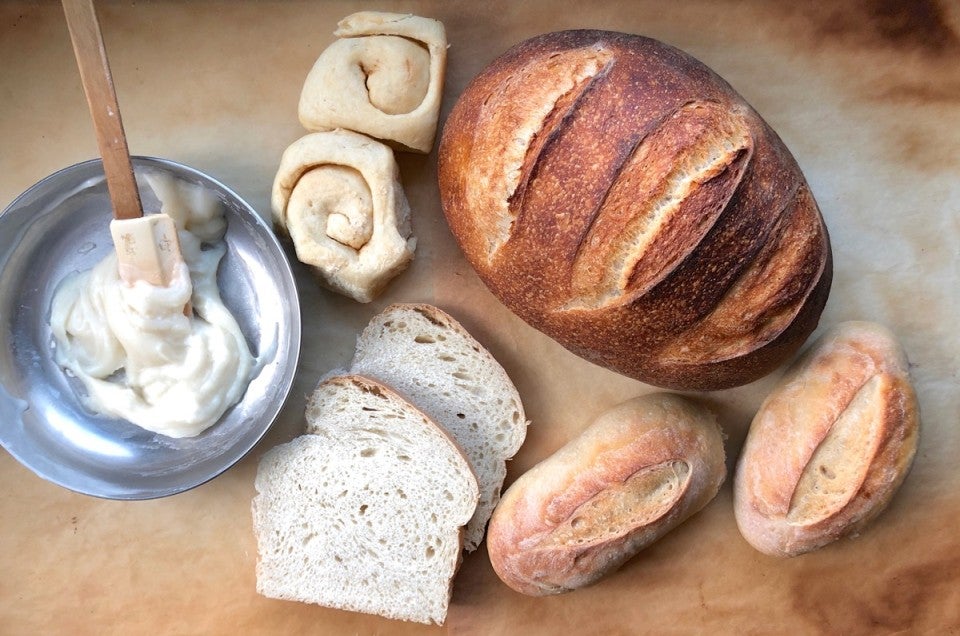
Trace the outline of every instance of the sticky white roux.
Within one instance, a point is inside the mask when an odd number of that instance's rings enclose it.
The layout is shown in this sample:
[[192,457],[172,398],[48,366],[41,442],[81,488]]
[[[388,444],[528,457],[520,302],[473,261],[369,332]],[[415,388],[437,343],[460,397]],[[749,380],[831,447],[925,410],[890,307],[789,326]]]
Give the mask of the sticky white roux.
[[[175,438],[196,436],[217,422],[225,411],[240,400],[251,378],[255,362],[236,320],[221,300],[217,283],[217,269],[227,247],[222,239],[226,227],[222,206],[211,193],[206,193],[197,186],[154,176],[148,180],[163,204],[163,210],[176,220],[184,260],[169,287],[159,287],[140,281],[131,286],[119,279],[116,256],[113,252],[90,271],[75,274],[60,285],[51,304],[51,325],[56,341],[55,357],[59,365],[81,380],[89,394],[83,397],[85,406],[98,413],[126,420],[148,430]],[[192,301],[193,316],[184,315],[183,309],[188,300]]]

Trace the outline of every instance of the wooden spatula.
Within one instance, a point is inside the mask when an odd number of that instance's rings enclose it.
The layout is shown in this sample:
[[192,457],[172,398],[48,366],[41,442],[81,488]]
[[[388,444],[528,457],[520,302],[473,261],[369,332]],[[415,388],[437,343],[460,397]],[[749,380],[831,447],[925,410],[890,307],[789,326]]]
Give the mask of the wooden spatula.
[[177,265],[182,259],[176,227],[172,218],[164,214],[144,215],[131,163],[115,91],[98,20],[92,0],[62,0],[69,30],[94,126],[113,209],[113,219],[110,227],[117,253],[120,278],[130,284],[142,280],[157,286],[168,286]]

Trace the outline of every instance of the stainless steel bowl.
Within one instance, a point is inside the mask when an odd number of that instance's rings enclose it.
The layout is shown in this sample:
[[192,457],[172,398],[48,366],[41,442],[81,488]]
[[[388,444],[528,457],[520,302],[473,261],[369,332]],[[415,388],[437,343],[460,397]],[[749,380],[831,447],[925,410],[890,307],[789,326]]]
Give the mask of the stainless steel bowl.
[[[290,265],[267,224],[239,196],[219,182],[191,168],[163,159],[136,157],[132,159],[138,176],[149,171],[165,172],[211,190],[225,203],[228,226],[225,238],[228,249],[217,273],[222,297],[236,317],[260,365],[242,400],[205,432],[193,438],[174,439],[148,432],[130,423],[95,415],[83,407],[77,395],[83,387],[60,369],[52,357],[53,338],[49,323],[51,301],[58,284],[71,272],[90,269],[114,248],[109,234],[110,206],[101,161],[95,160],[73,165],[40,181],[11,203],[0,217],[0,442],[13,456],[39,476],[77,492],[113,499],[145,499],[171,495],[194,487],[217,476],[241,459],[269,429],[289,393],[298,360],[301,334],[299,301]],[[146,210],[158,210],[156,198],[147,186],[140,190]]]

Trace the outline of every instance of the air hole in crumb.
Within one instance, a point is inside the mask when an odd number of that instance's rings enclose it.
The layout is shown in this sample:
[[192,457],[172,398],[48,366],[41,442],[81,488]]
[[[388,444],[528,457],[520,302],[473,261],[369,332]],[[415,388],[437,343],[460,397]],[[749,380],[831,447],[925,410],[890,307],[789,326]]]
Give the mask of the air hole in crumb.
[[409,461],[412,459],[407,455],[400,454],[397,458],[402,461]]
[[428,559],[433,557],[435,555],[435,551],[433,547],[431,546],[427,546],[426,551],[426,556]]
[[465,371],[460,370],[451,374],[455,378],[466,381],[470,381],[474,379],[472,375]]
[[457,412],[456,417],[460,419],[465,419],[465,414],[463,413],[458,413]]
[[447,490],[444,490],[444,495],[447,500],[451,501],[453,500],[453,496],[451,492]]
[[362,504],[359,509],[359,514],[363,516],[368,508],[368,505],[366,504]]
[[834,479],[836,475],[830,468],[822,464],[819,468],[819,472],[828,479]]
[[571,520],[571,526],[572,528],[576,528],[582,525],[583,521],[582,517],[576,517]]
[[432,344],[436,342],[434,338],[428,335],[417,335],[414,339],[415,343],[426,344]]
[[376,449],[372,448],[367,448],[362,450],[360,454],[362,458],[363,457],[371,457],[375,455],[376,453]]

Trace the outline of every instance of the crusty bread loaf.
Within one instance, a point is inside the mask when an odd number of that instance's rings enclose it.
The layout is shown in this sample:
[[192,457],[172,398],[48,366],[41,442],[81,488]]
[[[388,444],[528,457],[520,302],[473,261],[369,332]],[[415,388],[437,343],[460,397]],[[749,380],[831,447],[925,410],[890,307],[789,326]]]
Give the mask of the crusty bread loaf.
[[446,430],[463,449],[477,477],[480,488],[480,497],[475,514],[465,530],[464,547],[468,552],[476,549],[482,540],[488,519],[498,501],[506,472],[506,462],[518,451],[525,438],[527,423],[518,392],[504,370],[488,351],[453,318],[434,306],[423,304],[396,304],[390,306],[371,320],[358,339],[356,352],[349,371],[377,379],[393,388]]
[[478,497],[478,486],[468,463],[455,443],[432,421],[385,386],[360,376],[341,376],[324,380],[310,398],[306,413],[309,433],[271,450],[261,459],[256,480],[257,495],[253,502],[254,526],[258,543],[257,590],[263,595],[413,621],[442,623],[446,615],[453,577],[460,562],[462,527],[472,517]]
[[799,347],[815,327],[829,291],[832,274],[828,235],[812,194],[791,154],[773,131],[729,85],[701,63],[677,49],[644,37],[601,31],[566,31],[539,36],[511,48],[471,82],[445,122],[439,153],[439,184],[444,214],[467,259],[496,296],[524,320],[591,361],[652,384],[673,388],[709,390],[741,384],[765,375]]
[[919,428],[919,408],[909,379],[907,358],[891,332],[881,326],[863,322],[847,322],[830,329],[795,362],[755,415],[738,463],[734,493],[736,520],[745,539],[758,550],[774,556],[792,556],[815,550],[843,536],[858,532],[885,508],[907,474],[916,451]]
[[726,475],[722,434],[713,416],[703,408],[674,394],[653,394],[625,402],[607,412],[575,439],[516,480],[505,493],[491,519],[487,537],[488,552],[495,571],[508,586],[529,596],[561,593],[593,583],[711,502]]

